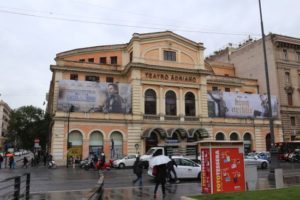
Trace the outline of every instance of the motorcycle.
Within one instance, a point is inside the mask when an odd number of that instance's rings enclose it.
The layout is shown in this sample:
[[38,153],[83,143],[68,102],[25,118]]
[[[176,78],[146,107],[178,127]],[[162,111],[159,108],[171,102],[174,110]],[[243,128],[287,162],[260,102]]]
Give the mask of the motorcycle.
[[55,161],[54,160],[50,160],[49,162],[48,160],[48,168],[56,168],[57,167]]

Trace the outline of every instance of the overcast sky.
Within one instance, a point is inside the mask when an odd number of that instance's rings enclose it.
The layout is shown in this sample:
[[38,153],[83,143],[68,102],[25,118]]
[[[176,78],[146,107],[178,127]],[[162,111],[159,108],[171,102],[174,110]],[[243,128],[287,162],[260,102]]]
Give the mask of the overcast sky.
[[[48,91],[51,78],[50,64],[54,64],[54,58],[57,53],[76,48],[108,44],[127,43],[135,31],[139,33],[171,30],[194,41],[204,43],[206,56],[224,47],[229,43],[237,44],[245,40],[250,36],[254,38],[260,38],[260,28],[258,0],[130,0],[6,0],[2,0],[0,6],[0,98],[7,102],[13,109],[25,105],[33,105],[44,109],[45,95]],[[265,29],[266,34],[270,32],[292,36],[300,38],[300,14],[299,10],[300,0],[262,0],[262,5]]]

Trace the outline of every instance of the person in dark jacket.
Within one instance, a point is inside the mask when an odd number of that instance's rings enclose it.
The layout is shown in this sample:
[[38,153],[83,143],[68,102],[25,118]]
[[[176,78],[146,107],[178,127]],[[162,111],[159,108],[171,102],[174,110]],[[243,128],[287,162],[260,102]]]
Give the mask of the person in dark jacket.
[[174,168],[175,165],[177,168],[177,164],[174,160],[174,158],[173,160],[171,155],[169,156],[170,160],[167,164],[167,170],[168,174],[167,174],[169,181],[173,178],[172,177],[171,172],[172,172],[175,179],[173,180],[177,183],[179,183],[179,179],[178,181],[177,176],[175,169]]
[[165,190],[165,186],[167,175],[167,168],[166,164],[162,164],[162,165],[155,166],[157,171],[156,174],[155,181],[156,183],[154,191],[154,198],[156,198],[156,195],[159,184],[161,184],[162,188],[163,197],[164,199],[166,195]]
[[144,169],[143,163],[144,162],[140,161],[140,156],[138,155],[134,164],[133,169],[134,175],[135,173],[137,177],[134,181],[133,179],[133,184],[134,184],[138,181],[139,181],[139,185],[141,186],[143,185],[142,181],[143,167]]

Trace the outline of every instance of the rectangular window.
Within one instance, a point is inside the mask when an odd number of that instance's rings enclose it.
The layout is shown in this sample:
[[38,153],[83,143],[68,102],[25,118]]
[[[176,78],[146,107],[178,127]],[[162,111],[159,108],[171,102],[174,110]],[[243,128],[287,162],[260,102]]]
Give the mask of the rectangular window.
[[288,105],[293,105],[293,102],[292,93],[288,93],[287,96],[288,101]]
[[100,57],[99,62],[101,64],[106,64],[107,62],[106,61],[106,57]]
[[225,92],[230,92],[230,88],[225,88]]
[[164,60],[171,61],[176,61],[176,52],[172,51],[164,51]]
[[91,63],[93,63],[94,62],[94,58],[88,58],[88,62]]
[[296,60],[299,61],[300,61],[300,52],[296,52]]
[[296,126],[296,122],[295,117],[290,117],[291,125],[292,126]]
[[286,61],[288,58],[288,54],[287,49],[283,49],[283,57]]
[[85,59],[79,59],[79,62],[85,62]]
[[106,82],[111,83],[115,82],[114,81],[114,78],[112,77],[106,77]]
[[117,56],[113,56],[109,58],[111,59],[111,64],[117,64]]
[[130,52],[130,62],[132,62],[133,56],[133,52]]
[[78,74],[70,74],[70,80],[78,80]]
[[290,73],[289,72],[285,72],[285,81],[286,83],[290,83]]
[[214,86],[212,87],[212,91],[218,91],[218,87]]
[[85,80],[88,81],[99,82],[99,77],[97,76],[86,76]]

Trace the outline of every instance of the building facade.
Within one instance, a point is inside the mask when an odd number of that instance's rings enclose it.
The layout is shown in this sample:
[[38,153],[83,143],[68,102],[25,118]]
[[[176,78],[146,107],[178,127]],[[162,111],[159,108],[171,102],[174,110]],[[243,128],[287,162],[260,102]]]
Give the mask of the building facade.
[[[52,73],[52,80],[50,86],[48,104],[47,108],[53,119],[51,130],[51,153],[59,165],[64,165],[68,156],[83,158],[92,153],[97,154],[103,151],[108,158],[115,158],[127,154],[143,153],[153,146],[168,144],[192,151],[191,142],[202,140],[245,140],[247,151],[255,150],[259,151],[266,150],[268,143],[265,139],[269,132],[268,121],[264,118],[246,117],[229,117],[221,116],[220,108],[224,107],[223,94],[228,96],[229,94],[243,96],[258,93],[258,82],[253,79],[242,79],[235,76],[235,70],[233,65],[219,62],[204,62],[204,47],[202,43],[197,43],[167,30],[166,32],[139,34],[135,33],[129,42],[125,44],[90,47],[63,52],[56,55],[56,64],[50,66]],[[282,141],[281,121],[275,120],[276,141]],[[218,94],[220,99],[215,100]],[[215,92],[222,92],[221,95]]]
[[11,111],[12,111],[10,107],[9,107],[7,103],[6,103],[2,100],[0,100],[0,151],[4,151],[4,147],[5,137],[7,135]]
[[[300,39],[276,34],[269,34],[265,39],[270,82],[270,89],[272,95],[278,96],[280,107],[280,117],[282,121],[282,126],[284,138],[285,141],[300,140]],[[235,66],[237,76],[244,78],[254,78],[258,80],[260,91],[262,93],[266,93],[266,85],[264,69],[264,63],[262,47],[262,39],[254,41],[251,39],[235,48],[231,47],[226,48],[209,57],[207,60],[214,61],[220,61],[233,63]]]

